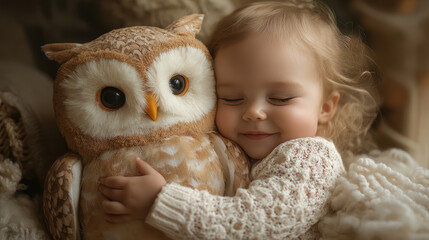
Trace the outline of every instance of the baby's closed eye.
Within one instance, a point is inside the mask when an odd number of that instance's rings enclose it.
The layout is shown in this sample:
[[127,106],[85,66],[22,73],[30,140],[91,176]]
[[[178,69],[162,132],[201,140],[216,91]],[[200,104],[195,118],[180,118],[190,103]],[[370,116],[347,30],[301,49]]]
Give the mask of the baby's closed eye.
[[231,97],[233,98],[225,97],[223,98],[218,98],[219,100],[228,105],[237,105],[243,102],[244,100],[244,98],[239,98]]
[[283,105],[287,104],[296,97],[268,97],[268,102],[274,105]]

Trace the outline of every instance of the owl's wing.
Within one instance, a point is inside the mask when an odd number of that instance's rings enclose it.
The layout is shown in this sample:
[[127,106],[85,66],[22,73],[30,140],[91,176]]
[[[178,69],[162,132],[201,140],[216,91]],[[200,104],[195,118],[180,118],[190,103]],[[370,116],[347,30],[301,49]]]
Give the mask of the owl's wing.
[[241,148],[231,141],[223,137],[217,133],[210,133],[209,137],[216,153],[221,161],[225,179],[226,184],[225,189],[225,196],[233,196],[238,188],[247,188],[250,180],[249,178],[250,166],[249,162],[245,154]]
[[56,160],[48,172],[45,180],[45,184],[43,196],[43,208],[45,220],[49,231],[54,239],[79,239],[80,237],[79,231],[78,210],[80,187],[82,168],[81,160],[79,156],[71,153],[68,153]]

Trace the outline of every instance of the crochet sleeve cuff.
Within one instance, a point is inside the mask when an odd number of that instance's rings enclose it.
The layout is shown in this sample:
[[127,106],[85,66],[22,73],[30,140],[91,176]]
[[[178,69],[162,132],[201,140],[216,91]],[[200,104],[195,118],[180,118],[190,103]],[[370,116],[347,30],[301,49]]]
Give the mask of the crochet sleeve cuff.
[[154,226],[163,232],[168,236],[176,238],[183,227],[182,225],[186,222],[185,213],[185,209],[189,209],[190,197],[195,194],[195,190],[174,183],[170,183],[163,187],[156,200],[152,207],[150,214],[146,217],[146,222],[151,225]]

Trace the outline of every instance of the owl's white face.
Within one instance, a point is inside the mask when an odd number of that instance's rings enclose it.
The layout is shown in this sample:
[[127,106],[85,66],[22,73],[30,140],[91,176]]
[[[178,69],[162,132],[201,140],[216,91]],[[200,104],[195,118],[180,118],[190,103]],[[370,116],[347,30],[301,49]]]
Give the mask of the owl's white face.
[[[124,62],[112,59],[105,59],[90,61],[78,66],[74,70],[61,84],[65,98],[64,105],[66,115],[84,134],[103,139],[119,136],[146,135],[157,129],[165,129],[173,125],[200,120],[214,108],[216,100],[214,75],[211,64],[202,50],[187,46],[183,46],[162,53],[152,62],[147,71],[147,81],[144,81],[135,68]],[[157,116],[156,122],[146,113],[147,103],[145,98],[150,91],[156,96]]]

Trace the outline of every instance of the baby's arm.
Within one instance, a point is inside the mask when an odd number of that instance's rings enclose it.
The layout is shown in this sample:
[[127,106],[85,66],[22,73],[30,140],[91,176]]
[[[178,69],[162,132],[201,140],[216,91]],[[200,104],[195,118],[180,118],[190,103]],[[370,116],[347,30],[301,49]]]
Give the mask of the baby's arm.
[[281,144],[268,156],[254,167],[252,171],[252,181],[247,189],[239,189],[234,197],[213,196],[206,191],[200,191],[178,185],[173,183],[165,185],[159,194],[145,222],[162,231],[173,239],[279,239],[294,239],[308,231],[322,216],[328,212],[331,193],[337,179],[344,171],[341,159],[333,144],[321,138],[304,138],[294,140]]

